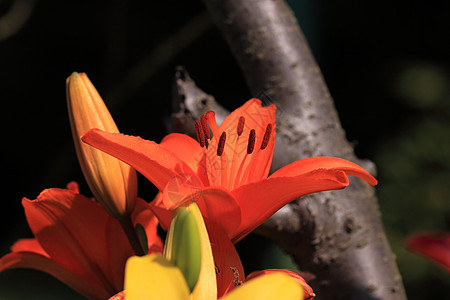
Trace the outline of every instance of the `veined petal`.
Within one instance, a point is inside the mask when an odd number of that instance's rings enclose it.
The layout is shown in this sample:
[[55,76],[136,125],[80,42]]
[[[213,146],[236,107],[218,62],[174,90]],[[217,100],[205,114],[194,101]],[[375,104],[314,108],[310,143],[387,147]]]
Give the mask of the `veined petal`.
[[232,241],[235,243],[241,239],[261,224],[284,205],[295,199],[305,195],[321,191],[340,189],[346,187],[349,183],[345,172],[336,170],[318,169],[310,172],[290,177],[273,177],[253,183],[242,186],[233,191],[232,194],[238,201],[242,212],[242,221],[238,231],[234,233]]
[[38,253],[23,251],[9,253],[0,259],[0,272],[11,269],[18,268],[28,268],[33,269],[47,273],[70,286],[75,290],[83,295],[92,299],[107,299],[111,294],[97,279],[89,279],[74,273],[62,267],[53,261],[47,256],[42,255]]
[[242,215],[241,209],[237,200],[230,192],[223,188],[215,186],[217,187],[206,187],[200,192],[199,197],[195,200],[198,206],[207,223],[210,224],[214,224],[218,226],[227,233],[230,240],[233,234],[239,227],[242,221]]
[[436,263],[441,267],[442,267],[448,272],[450,272],[450,233],[442,232],[421,232],[409,237],[406,243],[407,248],[412,251]]
[[125,235],[121,229],[117,220],[112,217],[96,202],[70,190],[58,189],[50,189],[42,192],[36,200],[29,200],[24,198],[23,203],[27,220],[32,231],[42,247],[55,263],[64,269],[93,282],[100,282],[109,293],[109,296],[121,290],[123,285],[123,271],[126,259],[133,253]]
[[162,256],[155,254],[140,257],[134,256],[129,258],[126,265],[125,276],[125,295],[124,299],[128,300],[157,299],[190,300],[190,295],[189,290],[185,280],[180,270]]
[[183,161],[194,171],[195,170],[200,177],[200,173],[198,171],[203,154],[203,148],[199,144],[199,142],[187,135],[178,133],[173,133],[164,137],[159,144]]
[[207,222],[207,227],[210,239],[212,252],[213,252],[217,282],[217,297],[219,298],[240,286],[245,280],[245,273],[239,256],[233,244],[230,240],[226,232],[222,228],[211,222]]
[[21,239],[15,242],[11,248],[11,252],[32,252],[49,258],[49,257],[48,253],[44,250],[36,239],[32,238],[28,239]]
[[308,285],[304,279],[296,272],[288,270],[280,269],[264,269],[266,270],[256,271],[251,273],[247,276],[246,281],[248,281],[255,278],[266,274],[275,273],[282,273],[286,274],[290,276],[297,281],[297,283],[301,285],[303,289],[304,293],[304,300],[309,300],[314,299],[315,295],[312,288]]
[[287,177],[296,176],[303,173],[307,173],[314,170],[324,169],[327,170],[336,170],[343,171],[349,176],[354,176],[358,177],[362,179],[369,184],[373,186],[378,183],[376,179],[364,169],[358,165],[345,159],[333,157],[328,157],[314,157],[302,159],[294,162],[278,170],[271,175],[270,178],[283,177]]
[[[222,175],[216,174],[221,168],[221,160],[225,159],[228,179],[228,187],[236,186],[260,180],[261,179],[267,177],[272,159],[275,134],[275,116],[276,108],[274,104],[263,108],[259,99],[251,99],[227,116],[219,128],[219,133],[226,132],[226,141],[224,149],[223,158],[216,156],[217,147],[217,143],[213,143],[209,146],[207,151],[208,167],[207,169],[208,175],[214,179],[218,178]],[[255,129],[255,143],[253,153],[247,156],[247,148],[249,141],[250,131]],[[261,149],[267,127],[270,123],[271,129],[266,148]],[[241,117],[245,120],[242,134],[239,136],[237,132],[237,128]],[[239,172],[240,167],[242,171]]]
[[173,210],[170,210],[165,207],[162,201],[163,199],[163,193],[159,192],[156,196],[153,201],[148,204],[148,207],[157,218],[162,228],[167,231],[168,230],[173,213]]
[[121,134],[105,132],[97,129],[93,129],[86,132],[81,138],[86,143],[119,159],[132,166],[154,184],[159,190],[163,190],[165,186],[170,179],[181,173],[197,176],[191,168],[182,160],[167,150],[162,146],[152,141],[145,140],[139,137],[130,136]]
[[225,300],[256,299],[261,300],[282,299],[287,300],[291,299],[294,300],[303,299],[303,289],[295,280],[288,275],[281,273],[273,273],[258,277],[246,283],[220,299]]
[[149,204],[144,200],[140,198],[137,198],[136,205],[132,215],[133,225],[140,224],[144,227],[146,232],[148,244],[149,253],[162,253],[163,247],[163,243],[161,239],[157,233],[158,220],[156,216],[152,212],[149,208]]
[[191,201],[196,203],[205,219],[215,224],[216,220],[228,220],[225,222],[217,223],[228,233],[235,232],[241,222],[241,210],[235,198],[230,194],[228,190],[218,186],[208,187],[202,187],[200,182],[197,177],[193,177],[189,178],[189,175],[179,174],[167,183],[162,194],[160,205],[168,209],[172,209],[187,201]]
[[101,129],[110,132],[119,132],[117,127],[104,102],[86,74],[74,72],[67,80],[67,101],[70,121],[74,143],[81,168],[91,190],[95,197],[113,217],[119,218],[125,214],[130,213],[134,207],[137,194],[137,179],[135,170],[129,166],[106,154],[81,142],[80,138],[81,134],[90,129],[95,128]]
[[242,186],[232,191],[232,195],[238,200],[244,217],[238,232],[233,236],[233,242],[237,242],[251,231],[261,224],[274,213],[283,206],[293,200],[302,196],[316,192],[345,188],[348,184],[348,180],[347,176],[356,176],[364,180],[371,185],[377,185],[377,180],[361,167],[349,161],[343,159],[332,157],[313,157],[297,161],[286,166],[273,173],[269,178]]

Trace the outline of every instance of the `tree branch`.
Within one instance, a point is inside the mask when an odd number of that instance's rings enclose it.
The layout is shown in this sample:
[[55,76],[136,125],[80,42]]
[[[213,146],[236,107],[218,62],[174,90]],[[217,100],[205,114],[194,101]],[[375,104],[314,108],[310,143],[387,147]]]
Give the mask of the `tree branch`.
[[[273,168],[277,169],[297,159],[319,155],[338,156],[355,162],[374,172],[374,165],[370,162],[357,159],[352,146],[346,139],[342,129],[331,97],[318,67],[291,11],[282,0],[231,0],[227,1],[203,0],[228,42],[242,68],[253,94],[264,90],[279,107],[276,144],[274,155]],[[383,229],[374,189],[358,180],[351,180],[350,186],[344,190],[320,193],[297,200],[279,212],[258,231],[273,239],[292,256],[301,268],[314,273],[318,280],[314,285],[321,299],[405,299],[405,293],[395,261]]]

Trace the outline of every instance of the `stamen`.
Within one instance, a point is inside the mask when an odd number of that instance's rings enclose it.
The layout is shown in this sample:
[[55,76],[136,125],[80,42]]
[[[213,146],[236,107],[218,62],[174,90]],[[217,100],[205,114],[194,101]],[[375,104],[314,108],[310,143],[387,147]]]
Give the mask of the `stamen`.
[[269,123],[266,128],[266,129],[260,149],[263,150],[267,147],[269,142],[272,130],[272,125],[273,124]]
[[226,132],[223,132],[218,143],[217,150],[217,156],[221,156],[223,154],[225,145],[226,137]]
[[[205,113],[205,119],[211,130],[213,135],[213,138],[217,140],[219,137],[219,130],[215,119],[215,115],[214,111],[209,111]],[[207,132],[206,135],[207,136],[208,136]]]
[[255,144],[256,139],[255,134],[255,129],[252,129],[250,132],[248,141],[247,154],[251,154],[253,152]]
[[206,116],[207,115],[203,114],[200,119],[201,123],[201,126],[205,136],[206,136],[207,139],[209,139],[211,138],[211,134],[207,123]]
[[201,147],[204,147],[205,145],[205,138],[203,129],[201,124],[200,121],[196,120],[195,123],[195,127],[197,135],[197,138],[199,142]]
[[245,119],[242,115],[239,119],[237,128],[237,132],[238,136],[241,136],[243,132],[245,121]]

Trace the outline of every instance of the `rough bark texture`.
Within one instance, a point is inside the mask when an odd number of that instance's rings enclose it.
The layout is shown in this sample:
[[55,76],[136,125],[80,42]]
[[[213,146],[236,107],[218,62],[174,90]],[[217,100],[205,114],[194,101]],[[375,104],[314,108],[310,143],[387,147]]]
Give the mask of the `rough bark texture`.
[[[371,162],[358,159],[355,155],[352,146],[346,139],[330,95],[317,65],[291,11],[283,1],[273,0],[231,0],[225,1],[203,0],[223,33],[243,70],[253,94],[263,91],[268,95],[268,100],[278,105],[276,145],[272,169],[277,169],[293,161],[306,157],[324,155],[341,157],[353,161],[374,172],[374,166]],[[296,200],[282,209],[258,229],[259,233],[271,238],[292,256],[301,269],[315,274],[317,278],[312,284],[320,299],[406,299],[405,293],[395,261],[383,229],[374,189],[358,179],[352,179],[349,187],[341,191],[323,192]],[[213,97],[199,90],[183,69],[178,69],[176,90],[178,115],[174,116],[174,131],[181,131],[201,113],[211,108],[220,109]],[[221,109],[219,116],[227,113]]]

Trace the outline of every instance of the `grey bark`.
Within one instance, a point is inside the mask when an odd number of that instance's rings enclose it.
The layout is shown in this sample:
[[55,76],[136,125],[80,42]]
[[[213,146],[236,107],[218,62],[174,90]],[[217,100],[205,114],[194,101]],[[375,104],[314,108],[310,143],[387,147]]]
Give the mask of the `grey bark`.
[[[225,1],[203,0],[226,39],[242,69],[252,92],[256,95],[262,91],[278,106],[276,144],[272,166],[274,170],[301,158],[324,155],[344,158],[357,163],[374,174],[375,170],[374,163],[356,158],[352,145],[347,141],[336,112],[333,101],[311,52],[293,14],[284,2],[279,0],[231,0]],[[319,299],[407,299],[395,260],[385,235],[374,189],[358,179],[351,179],[350,185],[345,190],[317,193],[294,201],[283,208],[258,229],[258,233],[273,239],[292,257],[302,270],[311,272],[318,278],[311,283]],[[174,120],[185,120],[185,125],[209,108],[217,106],[212,96],[200,92],[191,79],[181,78],[180,73],[176,92],[184,96],[178,98],[181,112]],[[174,122],[175,130],[183,129],[183,122]]]

